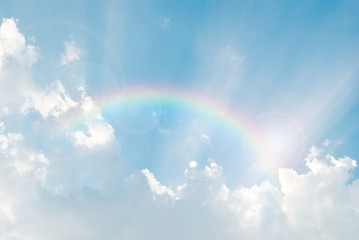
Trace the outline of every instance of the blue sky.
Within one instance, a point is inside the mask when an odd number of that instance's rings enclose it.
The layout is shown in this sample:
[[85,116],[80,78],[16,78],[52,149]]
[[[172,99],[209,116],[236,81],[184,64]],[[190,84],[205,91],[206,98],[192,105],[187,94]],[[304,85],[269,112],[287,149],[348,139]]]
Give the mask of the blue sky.
[[[359,219],[359,185],[356,161],[359,157],[359,101],[357,93],[359,89],[359,4],[355,1],[144,1],[0,1],[0,202],[0,239],[264,239],[356,239],[359,233],[355,224]],[[123,99],[114,102],[113,96]]]

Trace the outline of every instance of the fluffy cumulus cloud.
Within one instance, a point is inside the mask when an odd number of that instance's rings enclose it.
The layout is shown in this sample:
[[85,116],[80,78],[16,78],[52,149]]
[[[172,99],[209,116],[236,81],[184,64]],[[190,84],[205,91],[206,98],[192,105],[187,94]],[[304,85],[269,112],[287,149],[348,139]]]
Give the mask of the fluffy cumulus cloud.
[[357,198],[359,181],[350,182],[350,171],[356,167],[356,162],[348,157],[337,159],[330,155],[323,156],[323,151],[313,146],[306,160],[306,164],[310,171],[306,175],[301,175],[290,169],[284,169],[280,170],[279,175],[281,186],[281,190],[283,194],[282,209],[287,216],[288,224],[294,233],[302,235],[304,239],[355,239],[359,233],[355,226],[355,222],[359,221]]
[[89,148],[93,148],[97,146],[104,146],[114,141],[115,140],[115,136],[113,127],[108,123],[106,121],[98,111],[98,107],[94,101],[91,97],[87,95],[86,90],[84,86],[80,86],[78,90],[80,91],[82,100],[80,106],[82,111],[85,116],[87,115],[87,119],[84,124],[86,129],[85,131],[75,131],[70,133],[70,135],[73,140],[75,144]]
[[5,64],[10,64],[10,60],[15,60],[19,63],[23,65],[30,65],[37,60],[37,56],[36,50],[34,46],[30,44],[26,44],[26,40],[24,36],[20,32],[16,24],[17,21],[13,19],[4,19],[0,27],[0,68],[3,68]]
[[22,112],[26,113],[32,109],[38,111],[44,118],[48,118],[50,116],[54,117],[58,117],[69,110],[69,109],[73,108],[78,104],[73,100],[72,100],[61,83],[57,81],[57,82],[53,83],[52,86],[46,89],[40,89],[36,88],[32,89],[28,92],[28,96],[25,101],[22,107]]
[[89,148],[92,148],[98,146],[102,146],[106,145],[111,142],[115,140],[114,134],[114,130],[111,125],[106,122],[102,117],[98,117],[94,119],[86,122],[85,124],[87,129],[84,133],[84,131],[76,131],[72,133],[71,134],[72,137],[75,143],[75,144],[85,146]]
[[[313,148],[306,159],[307,172],[301,174],[291,169],[279,169],[279,184],[275,185],[267,181],[248,187],[239,187],[231,189],[226,186],[222,173],[223,169],[212,160],[201,169],[192,161],[184,173],[184,182],[177,186],[164,186],[149,169],[145,169],[128,177],[119,176],[116,186],[104,184],[102,188],[95,190],[85,186],[70,194],[59,194],[44,177],[39,177],[41,183],[23,181],[24,176],[39,174],[40,169],[46,169],[48,161],[39,153],[21,150],[23,159],[29,159],[26,167],[16,167],[16,158],[9,153],[21,140],[20,136],[1,135],[2,161],[14,161],[2,169],[1,207],[0,216],[1,225],[0,232],[4,239],[137,239],[356,239],[358,232],[356,224],[359,220],[359,181],[349,182],[350,173],[356,165],[355,161],[349,158],[336,158],[331,155],[322,155],[317,148]],[[6,186],[10,181],[16,188]],[[26,191],[19,191],[26,187]]]
[[37,60],[38,56],[35,46],[27,43],[25,38],[21,33],[17,27],[17,21],[13,19],[3,19],[3,20],[0,26],[0,87],[1,91],[0,98],[0,107],[4,108],[8,104],[18,102],[19,98],[24,96],[32,85],[29,75],[29,69],[36,60]]

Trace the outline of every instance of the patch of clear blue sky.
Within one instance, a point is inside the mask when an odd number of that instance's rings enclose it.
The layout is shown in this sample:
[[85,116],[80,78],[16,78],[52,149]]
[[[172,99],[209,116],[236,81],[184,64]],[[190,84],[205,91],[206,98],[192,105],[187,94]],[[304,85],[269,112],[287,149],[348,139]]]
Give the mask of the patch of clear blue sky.
[[[316,116],[313,112],[318,112],[318,123],[321,116],[325,119],[317,125],[315,131],[306,132],[308,145],[317,144],[327,138],[344,142],[337,150],[340,154],[359,159],[358,109],[359,105],[356,95],[358,78],[359,46],[359,5],[357,1],[196,1],[157,1],[135,0],[126,1],[1,1],[0,16],[20,19],[19,28],[28,36],[34,36],[42,56],[35,72],[38,81],[44,84],[66,71],[56,65],[59,56],[63,50],[63,41],[72,39],[87,51],[86,62],[81,66],[86,75],[90,91],[95,92],[114,85],[139,84],[161,84],[185,86],[191,88],[206,88],[209,93],[215,95],[221,92],[233,107],[252,116],[268,111],[280,111],[287,112],[304,122],[308,120],[315,124]],[[224,89],[225,78],[215,77],[218,53],[229,45],[237,55],[245,59],[240,71],[233,76],[240,82],[228,91]],[[107,71],[114,75],[106,77],[106,81],[99,82],[95,75],[107,75]],[[164,18],[170,19],[169,27],[164,29],[160,25]],[[224,67],[219,70],[227,73],[228,68]],[[321,101],[329,95],[328,99]]]

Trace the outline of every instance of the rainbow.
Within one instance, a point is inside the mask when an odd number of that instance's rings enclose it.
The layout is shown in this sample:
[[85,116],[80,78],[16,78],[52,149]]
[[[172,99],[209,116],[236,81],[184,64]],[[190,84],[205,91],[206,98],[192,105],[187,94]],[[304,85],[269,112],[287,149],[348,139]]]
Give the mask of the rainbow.
[[97,106],[90,111],[85,113],[81,108],[79,108],[71,112],[61,119],[62,130],[71,131],[83,123],[87,120],[99,115],[106,115],[106,113],[125,107],[128,102],[142,104],[144,103],[159,102],[170,105],[181,106],[181,108],[190,109],[201,113],[217,121],[226,128],[231,131],[237,136],[245,141],[257,154],[257,158],[268,162],[268,164],[275,164],[270,158],[270,153],[266,152],[265,148],[256,134],[255,130],[250,127],[251,120],[239,112],[227,107],[225,103],[219,100],[194,91],[178,88],[162,86],[153,86],[149,87],[139,86],[131,86],[119,89],[113,89],[97,96],[93,98]]

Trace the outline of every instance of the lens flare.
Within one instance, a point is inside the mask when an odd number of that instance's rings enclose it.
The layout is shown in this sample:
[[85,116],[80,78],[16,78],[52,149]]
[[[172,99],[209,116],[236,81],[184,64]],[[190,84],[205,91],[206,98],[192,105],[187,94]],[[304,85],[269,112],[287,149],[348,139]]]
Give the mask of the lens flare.
[[298,122],[293,118],[283,113],[277,112],[268,112],[260,115],[252,120],[250,127],[256,136],[261,150],[265,152],[264,159],[258,159],[259,154],[255,154],[254,150],[245,141],[244,146],[244,150],[247,157],[250,160],[261,165],[275,167],[287,167],[295,165],[299,157],[303,154],[304,146],[304,137],[303,132]]

